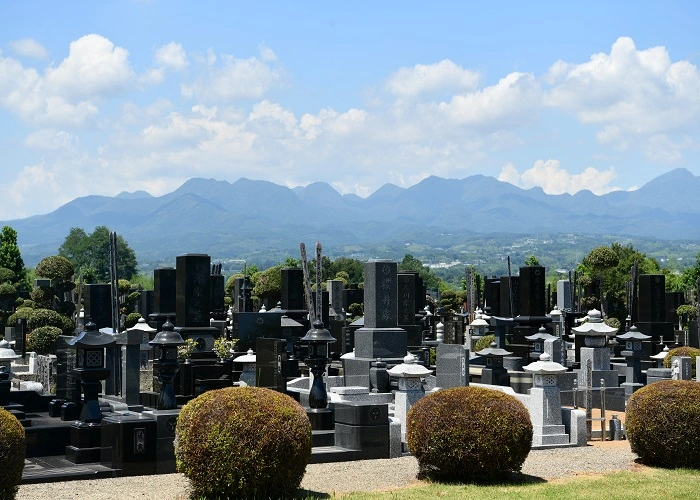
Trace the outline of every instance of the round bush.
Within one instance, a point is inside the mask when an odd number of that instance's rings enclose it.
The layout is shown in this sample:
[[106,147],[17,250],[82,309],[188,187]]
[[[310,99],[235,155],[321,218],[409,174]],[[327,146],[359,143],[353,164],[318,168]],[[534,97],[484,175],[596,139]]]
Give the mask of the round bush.
[[62,256],[50,256],[41,260],[35,269],[36,275],[43,278],[62,281],[71,279],[74,273],[74,267],[68,259]]
[[305,410],[289,396],[268,389],[253,387],[232,387],[205,392],[183,406],[176,427],[175,451],[177,470],[189,478],[194,494],[208,497],[241,498],[260,496],[274,498],[295,492],[301,482],[311,454],[311,427]]
[[700,469],[700,384],[693,381],[663,380],[641,388],[632,394],[628,401],[626,411],[626,430],[632,451],[638,455],[644,464],[672,468],[689,468]]
[[38,287],[34,288],[30,294],[31,299],[42,308],[50,308],[54,302],[55,292],[53,288],[49,286],[42,285]]
[[141,314],[136,312],[133,312],[128,314],[124,320],[124,325],[126,329],[128,329],[132,328],[137,324],[139,319],[141,319]]
[[528,411],[517,398],[495,390],[473,387],[457,387],[436,392],[419,400],[408,412],[406,438],[409,450],[415,455],[419,463],[419,475],[432,479],[467,482],[487,482],[504,479],[509,473],[519,471],[530,451],[533,434],[533,430]]
[[60,328],[53,326],[43,326],[33,330],[28,337],[28,350],[44,355],[51,354],[55,354],[58,336],[62,334],[62,330]]
[[26,447],[25,442],[25,430],[15,416],[8,412],[4,408],[0,407],[0,469],[2,472],[0,475],[0,498],[5,499],[15,499],[22,476],[24,465]]
[[23,304],[23,307],[18,308],[14,313],[9,316],[8,320],[8,324],[15,324],[18,319],[24,319],[28,320],[29,316],[36,310],[32,307],[28,307],[26,303],[30,301],[25,301],[25,304]]
[[58,313],[50,309],[32,309],[27,318],[27,327],[32,330],[44,326],[54,326],[60,328],[64,335],[73,335],[75,329],[75,325],[71,319]]
[[684,347],[675,348],[670,350],[664,359],[663,364],[665,368],[670,368],[672,363],[672,356],[686,356],[691,358],[692,378],[695,379],[696,375],[696,357],[700,355],[700,349],[691,347]]

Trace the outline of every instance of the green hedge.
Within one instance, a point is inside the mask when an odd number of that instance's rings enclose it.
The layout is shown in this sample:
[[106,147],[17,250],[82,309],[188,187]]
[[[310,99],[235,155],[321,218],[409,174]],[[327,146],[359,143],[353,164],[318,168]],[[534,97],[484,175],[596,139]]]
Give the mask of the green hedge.
[[206,392],[187,403],[182,409],[177,422],[175,446],[177,470],[189,478],[194,494],[208,497],[240,498],[253,497],[277,497],[295,492],[301,482],[311,454],[311,427],[305,410],[289,396],[268,389],[253,387],[233,387]]
[[533,430],[528,411],[517,398],[496,390],[473,387],[460,387],[438,391],[421,399],[408,412],[406,437],[409,450],[418,459],[420,475],[431,479],[468,482],[487,482],[501,480],[509,473],[519,471],[528,455],[531,447]]
[[56,347],[58,336],[62,334],[62,330],[60,328],[53,326],[43,326],[32,330],[28,337],[28,343],[27,350],[36,352],[38,354],[46,355],[48,354],[56,354]]
[[25,430],[16,417],[0,406],[0,498],[4,500],[15,499],[22,476],[24,465],[26,447],[25,434]]
[[672,468],[689,468],[700,469],[700,384],[694,381],[663,380],[641,388],[629,398],[626,409],[626,431],[632,451],[638,455],[644,464]]

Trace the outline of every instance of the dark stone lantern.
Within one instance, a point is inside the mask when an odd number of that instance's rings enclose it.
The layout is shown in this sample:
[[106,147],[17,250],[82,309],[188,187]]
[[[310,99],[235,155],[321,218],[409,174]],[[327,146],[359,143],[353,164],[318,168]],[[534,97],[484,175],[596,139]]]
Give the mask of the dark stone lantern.
[[76,348],[76,363],[74,371],[79,378],[85,394],[79,421],[72,424],[77,427],[86,427],[99,425],[103,417],[98,400],[98,396],[102,388],[101,382],[109,376],[110,370],[105,367],[105,356],[104,351],[107,346],[115,343],[116,339],[113,335],[99,331],[97,325],[90,320],[85,326],[85,330],[66,343]]
[[513,353],[501,348],[498,348],[495,342],[492,342],[489,348],[483,349],[480,351],[476,352],[477,355],[486,358],[485,367],[492,368],[503,367],[503,358],[512,354]]
[[299,341],[308,344],[308,356],[305,361],[313,375],[313,381],[309,396],[309,407],[312,409],[322,409],[327,407],[328,402],[328,398],[325,386],[323,382],[323,375],[327,364],[330,360],[329,355],[329,345],[336,340],[324,326],[322,321],[317,318],[313,323],[312,327],[303,338]]
[[617,336],[618,340],[624,341],[624,349],[621,354],[626,358],[626,381],[620,386],[625,388],[625,395],[627,399],[635,391],[643,386],[641,359],[647,355],[642,342],[651,340],[651,336],[646,335],[638,331],[637,327],[632,325],[627,333]]
[[542,353],[544,353],[545,340],[551,340],[559,338],[547,332],[544,326],[541,326],[536,334],[524,337],[529,341],[533,343],[533,351],[531,352],[529,357],[536,360],[539,360]]
[[162,331],[157,333],[153,340],[148,343],[155,348],[154,353],[154,365],[161,384],[161,390],[158,402],[157,410],[165,410],[176,409],[177,405],[173,385],[173,381],[179,367],[178,362],[178,346],[186,344],[179,332],[174,330],[174,326],[168,318],[162,326]]

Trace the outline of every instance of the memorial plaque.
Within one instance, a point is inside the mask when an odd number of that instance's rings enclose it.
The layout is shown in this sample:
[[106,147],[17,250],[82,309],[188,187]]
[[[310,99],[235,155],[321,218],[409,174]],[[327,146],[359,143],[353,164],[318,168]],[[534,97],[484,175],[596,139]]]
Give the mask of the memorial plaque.
[[286,389],[287,355],[286,346],[286,342],[280,339],[264,338],[257,338],[255,351],[256,353],[256,386],[270,389],[284,393]]

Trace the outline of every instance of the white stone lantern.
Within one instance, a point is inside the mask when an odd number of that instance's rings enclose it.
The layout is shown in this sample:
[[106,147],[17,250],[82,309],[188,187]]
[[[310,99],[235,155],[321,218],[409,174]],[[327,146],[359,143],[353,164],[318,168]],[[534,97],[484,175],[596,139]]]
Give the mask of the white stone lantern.
[[412,354],[408,353],[403,359],[403,363],[395,366],[387,371],[389,375],[398,378],[398,389],[395,394],[395,416],[401,421],[402,433],[402,441],[405,441],[406,425],[406,417],[408,412],[415,402],[424,396],[424,391],[422,382],[422,378],[432,373],[432,371],[423,366],[416,363],[416,359]]
[[256,386],[256,356],[253,350],[249,349],[246,354],[233,359],[233,363],[243,363],[243,368],[239,380],[249,386]]
[[552,361],[548,353],[541,353],[539,360],[522,367],[525,371],[533,374],[533,387],[530,391],[529,409],[533,427],[533,446],[567,445],[571,441],[562,422],[562,413],[560,391],[557,381],[559,375],[566,372],[567,368],[560,364]]

